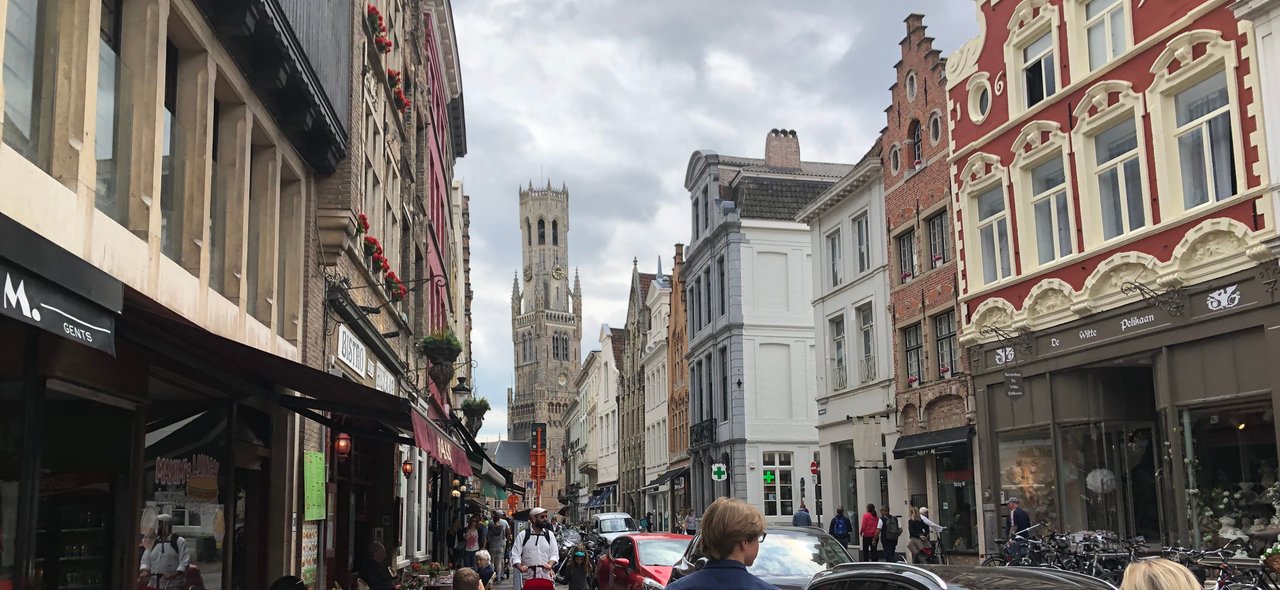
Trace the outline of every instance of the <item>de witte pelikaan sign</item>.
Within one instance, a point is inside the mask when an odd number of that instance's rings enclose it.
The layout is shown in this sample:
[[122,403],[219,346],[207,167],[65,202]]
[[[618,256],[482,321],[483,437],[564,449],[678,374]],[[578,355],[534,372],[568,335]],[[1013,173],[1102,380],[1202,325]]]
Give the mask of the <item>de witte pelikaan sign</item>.
[[69,292],[49,281],[0,259],[0,314],[40,328],[107,353],[114,355],[115,318],[112,312]]

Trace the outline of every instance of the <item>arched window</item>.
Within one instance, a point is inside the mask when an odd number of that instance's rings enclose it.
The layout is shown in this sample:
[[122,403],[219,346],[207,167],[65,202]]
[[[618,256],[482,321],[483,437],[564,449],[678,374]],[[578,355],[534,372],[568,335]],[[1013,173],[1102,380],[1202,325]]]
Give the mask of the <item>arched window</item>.
[[919,168],[923,162],[923,142],[921,126],[918,120],[912,120],[909,131],[912,144],[911,151],[912,160],[909,164],[909,168]]
[[538,241],[539,245],[545,245],[546,241],[546,232],[545,221],[540,218],[537,225],[538,233]]
[[553,220],[552,225],[552,245],[558,245],[558,220]]
[[532,229],[529,218],[526,218],[525,223],[525,233],[526,237],[527,245],[532,245]]

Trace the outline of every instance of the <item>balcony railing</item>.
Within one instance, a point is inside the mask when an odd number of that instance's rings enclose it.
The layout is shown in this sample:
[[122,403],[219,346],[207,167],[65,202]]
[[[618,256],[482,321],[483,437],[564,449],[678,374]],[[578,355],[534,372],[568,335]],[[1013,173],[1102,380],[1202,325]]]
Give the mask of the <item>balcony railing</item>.
[[833,390],[841,390],[847,388],[847,366],[843,363],[838,363],[831,366],[831,385]]
[[717,423],[714,418],[709,418],[693,424],[690,429],[690,447],[696,447],[709,444],[716,442],[716,435]]
[[861,381],[865,383],[876,379],[876,368],[875,357],[869,356],[861,359],[860,363],[861,377]]

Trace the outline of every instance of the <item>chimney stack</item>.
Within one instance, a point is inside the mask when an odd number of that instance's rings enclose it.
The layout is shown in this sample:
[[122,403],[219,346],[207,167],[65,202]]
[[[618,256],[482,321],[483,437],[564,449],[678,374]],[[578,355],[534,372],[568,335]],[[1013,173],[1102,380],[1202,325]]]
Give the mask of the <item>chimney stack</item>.
[[799,170],[801,166],[800,149],[797,135],[794,130],[774,129],[769,132],[766,140],[765,159],[767,167]]

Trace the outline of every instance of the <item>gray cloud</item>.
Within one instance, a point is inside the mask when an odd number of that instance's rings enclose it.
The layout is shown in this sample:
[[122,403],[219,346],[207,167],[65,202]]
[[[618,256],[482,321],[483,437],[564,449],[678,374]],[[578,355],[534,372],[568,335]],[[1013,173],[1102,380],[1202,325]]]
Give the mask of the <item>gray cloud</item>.
[[687,158],[696,149],[709,148],[725,154],[761,157],[766,131],[779,126],[798,130],[805,160],[853,162],[867,150],[882,126],[906,15],[921,11],[938,48],[948,53],[977,32],[972,3],[951,0],[812,0],[798,3],[773,0],[609,0],[491,0],[454,3],[466,95],[469,155],[458,163],[458,174],[471,198],[476,377],[477,391],[494,405],[480,438],[505,436],[506,389],[513,381],[510,312],[511,281],[520,259],[516,189],[532,179],[536,185],[567,183],[571,197],[570,265],[580,268],[584,291],[583,352],[594,350],[601,323],[623,324],[633,258],[639,258],[641,271],[652,272],[660,255],[669,271],[674,242],[688,242],[688,196],[682,186]]

